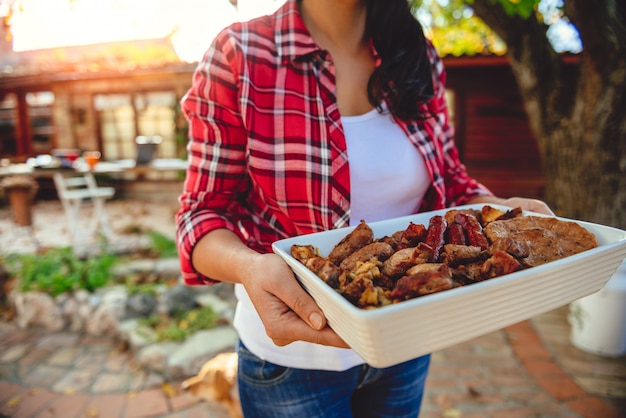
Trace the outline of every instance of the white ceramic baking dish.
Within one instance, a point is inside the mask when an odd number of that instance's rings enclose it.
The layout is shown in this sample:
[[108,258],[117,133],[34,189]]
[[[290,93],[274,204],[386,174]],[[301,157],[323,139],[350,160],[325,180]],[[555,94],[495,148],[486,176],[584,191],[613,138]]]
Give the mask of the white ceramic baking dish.
[[[375,367],[386,367],[469,340],[557,308],[600,290],[607,282],[626,257],[626,231],[587,222],[575,221],[596,235],[599,247],[563,259],[489,280],[378,308],[366,310],[357,308],[290,255],[291,245],[315,245],[324,257],[353,227],[338,229],[280,240],[273,244],[273,251],[286,260],[305,289],[311,294],[325,314],[331,327],[369,364]],[[431,216],[444,214],[448,209],[377,222],[368,223],[377,238],[405,229],[411,222],[427,226]],[[484,204],[460,206],[454,209],[480,209]],[[497,205],[489,205],[506,211],[511,208]]]

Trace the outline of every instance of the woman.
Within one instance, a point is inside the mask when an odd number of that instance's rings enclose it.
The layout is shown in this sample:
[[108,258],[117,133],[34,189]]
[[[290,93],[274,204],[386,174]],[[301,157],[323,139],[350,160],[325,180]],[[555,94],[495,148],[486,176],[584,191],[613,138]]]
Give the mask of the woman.
[[282,238],[352,225],[363,219],[368,222],[469,203],[501,203],[551,214],[544,202],[515,198],[506,200],[495,197],[486,188],[469,177],[459,161],[447,115],[442,64],[404,0],[290,0],[273,15],[229,26],[217,36],[194,74],[193,85],[181,103],[190,124],[189,167],[177,219],[179,249],[184,280],[189,284],[233,283],[239,301],[234,324],[239,333],[239,389],[246,417],[417,417],[429,363],[429,355],[386,369],[376,369],[369,366],[329,327],[319,307],[300,286],[288,266],[271,251],[271,243]]

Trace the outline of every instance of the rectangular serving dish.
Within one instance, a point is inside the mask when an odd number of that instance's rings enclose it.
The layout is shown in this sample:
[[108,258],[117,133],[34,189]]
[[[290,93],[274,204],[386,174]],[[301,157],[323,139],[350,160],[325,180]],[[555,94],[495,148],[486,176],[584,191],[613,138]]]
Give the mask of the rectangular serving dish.
[[[594,234],[598,241],[599,247],[560,260],[485,281],[378,308],[366,310],[354,306],[307,268],[290,255],[291,245],[312,245],[318,248],[323,256],[327,256],[333,247],[355,227],[344,228],[305,235],[277,241],[273,245],[273,250],[287,262],[303,286],[312,296],[326,315],[329,325],[372,367],[388,367],[475,338],[560,307],[602,289],[626,257],[626,231],[593,223],[573,220]],[[445,214],[450,208],[383,221],[368,223],[377,238],[405,229],[411,222],[427,226],[432,216]],[[460,206],[453,209],[481,209],[485,204]],[[489,205],[502,210],[511,209],[500,205]],[[572,219],[559,218],[568,221]]]

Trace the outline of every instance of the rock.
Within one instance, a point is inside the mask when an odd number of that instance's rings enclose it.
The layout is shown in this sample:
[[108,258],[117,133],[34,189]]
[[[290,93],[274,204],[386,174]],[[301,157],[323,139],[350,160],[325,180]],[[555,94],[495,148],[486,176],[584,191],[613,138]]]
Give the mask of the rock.
[[120,339],[127,342],[132,350],[136,351],[157,341],[157,335],[151,328],[144,326],[139,326],[139,319],[128,319],[120,322],[118,325],[118,335]]
[[171,354],[168,360],[167,367],[167,376],[173,379],[187,377],[198,372],[203,364],[211,358],[222,352],[231,351],[235,348],[238,338],[237,332],[231,327],[225,326],[195,333],[184,341],[178,350]]
[[89,302],[90,294],[89,292],[83,289],[79,289],[74,292],[74,297],[77,301],[81,303],[81,304]]
[[180,261],[176,258],[167,258],[163,259],[157,260],[154,266],[154,272],[160,276],[169,277],[176,277],[180,276]]
[[129,317],[147,317],[151,315],[155,312],[157,306],[157,302],[154,296],[144,293],[139,293],[128,297],[126,304],[126,315]]
[[232,317],[234,308],[233,304],[226,301],[214,294],[210,293],[203,293],[205,294],[200,294],[195,297],[196,303],[203,307],[209,307],[217,314],[223,317]]
[[12,299],[15,307],[18,327],[26,328],[30,325],[40,325],[50,331],[58,331],[64,329],[65,323],[61,310],[52,297],[45,293],[28,291],[30,292],[12,292]]
[[92,335],[116,335],[118,328],[118,322],[126,315],[126,304],[127,296],[126,289],[122,286],[116,286],[100,291],[102,295],[102,303],[95,309],[87,320],[85,328],[88,333]]
[[150,273],[154,272],[155,266],[155,261],[150,259],[142,259],[138,260],[134,260],[124,264],[114,266],[113,270],[113,274],[118,277],[130,275],[138,273]]
[[169,356],[180,348],[181,344],[173,342],[160,342],[162,343],[157,343],[146,346],[138,350],[135,357],[139,365],[149,370],[162,374],[167,374],[166,369]]
[[169,315],[173,315],[177,312],[190,310],[196,307],[195,294],[187,285],[175,285],[163,294],[161,300],[161,305],[158,310]]
[[73,296],[65,298],[63,302],[59,303],[59,301],[57,300],[63,315],[65,321],[68,325],[70,330],[75,332],[79,332],[84,328],[85,316],[80,315],[80,302]]

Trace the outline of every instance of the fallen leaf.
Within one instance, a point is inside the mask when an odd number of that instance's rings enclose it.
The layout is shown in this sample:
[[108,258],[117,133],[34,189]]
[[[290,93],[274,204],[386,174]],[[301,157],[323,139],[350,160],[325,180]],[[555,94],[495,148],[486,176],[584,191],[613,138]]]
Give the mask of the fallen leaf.
[[76,393],[76,389],[75,389],[71,387],[67,387],[62,391],[67,395],[71,395]]
[[476,398],[481,396],[481,392],[477,389],[471,386],[469,386],[468,389],[469,395],[475,398]]
[[99,415],[98,411],[94,408],[92,407],[90,407],[85,410],[85,415],[89,418],[97,418]]
[[460,418],[461,416],[461,412],[457,409],[447,409],[443,411],[442,417],[445,418]]
[[14,396],[14,397],[10,399],[6,402],[6,406],[12,408],[18,406],[22,401],[22,397],[20,396]]
[[166,396],[171,397],[172,397],[176,396],[177,392],[175,388],[173,386],[166,382],[165,381],[162,385],[162,389]]

